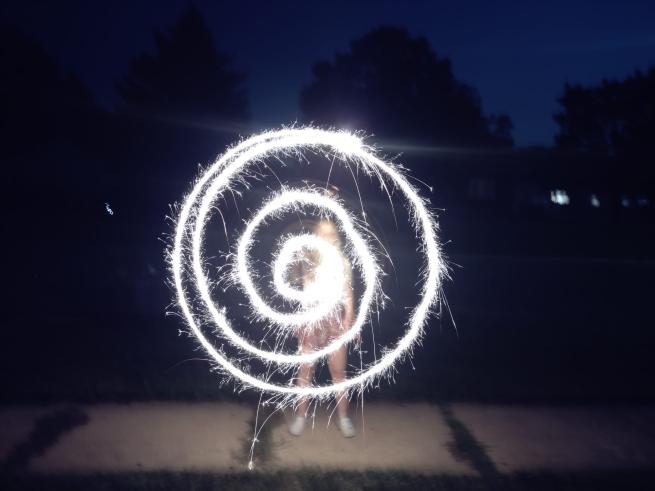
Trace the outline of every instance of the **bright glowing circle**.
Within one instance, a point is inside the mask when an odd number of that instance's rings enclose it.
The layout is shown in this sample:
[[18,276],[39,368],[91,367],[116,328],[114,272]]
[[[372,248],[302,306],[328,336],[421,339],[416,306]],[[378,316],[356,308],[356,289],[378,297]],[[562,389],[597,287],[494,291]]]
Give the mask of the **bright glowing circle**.
[[[295,128],[263,133],[245,140],[222,155],[200,178],[184,201],[177,221],[174,241],[170,256],[171,268],[179,305],[192,332],[204,349],[225,372],[246,385],[263,391],[290,396],[320,397],[365,385],[383,374],[401,357],[408,352],[420,337],[431,309],[438,300],[441,283],[445,268],[437,238],[437,222],[417,191],[394,165],[381,159],[355,135],[341,131],[330,131],[311,128]],[[369,310],[375,298],[379,267],[369,245],[358,229],[353,218],[337,200],[312,190],[283,189],[268,200],[248,223],[238,242],[233,279],[246,294],[255,313],[261,318],[287,328],[315,322],[329,314],[342,301],[343,273],[338,267],[329,274],[317,270],[316,286],[329,287],[330,291],[321,295],[309,288],[301,292],[290,287],[284,280],[284,270],[300,247],[309,247],[318,250],[324,258],[328,267],[336,266],[338,252],[333,246],[310,235],[289,238],[280,248],[274,268],[274,283],[278,294],[303,303],[303,309],[293,313],[281,313],[270,307],[260,296],[253,282],[249,266],[248,256],[254,234],[268,217],[302,206],[313,206],[336,216],[340,229],[352,246],[352,258],[363,277],[365,288],[353,326],[327,346],[314,352],[293,355],[259,349],[235,332],[225,314],[225,307],[214,304],[210,292],[210,284],[203,269],[203,242],[204,228],[218,199],[231,190],[230,186],[241,179],[248,168],[269,157],[301,154],[305,150],[330,152],[334,157],[355,166],[363,172],[389,182],[404,195],[408,203],[420,243],[419,249],[425,256],[421,299],[411,312],[407,324],[407,330],[394,347],[376,362],[349,379],[329,385],[300,387],[274,384],[263,378],[247,373],[211,343],[203,333],[199,320],[203,317],[192,312],[187,284],[192,283],[193,288],[198,291],[212,322],[231,344],[265,361],[288,366],[312,362],[338,349],[355,338],[369,319]]]
[[[342,256],[335,246],[319,236],[307,234],[290,237],[284,242],[278,253],[273,268],[274,284],[278,293],[287,299],[308,306],[325,303],[331,306],[337,305],[342,298],[345,287],[345,274]],[[289,268],[295,263],[302,262],[307,251],[315,251],[319,254],[320,260],[319,264],[316,268],[314,280],[302,289],[294,288],[286,279]]]
[[[291,361],[312,361],[333,352],[356,335],[367,319],[367,312],[374,298],[377,279],[377,265],[365,241],[357,230],[350,215],[335,201],[319,193],[296,190],[288,190],[275,197],[262,207],[248,224],[239,241],[237,252],[237,271],[236,279],[240,282],[256,311],[262,316],[281,326],[295,327],[314,323],[326,317],[335,307],[334,302],[329,301],[330,295],[312,309],[291,314],[280,313],[269,307],[259,295],[254,285],[249,269],[248,252],[253,242],[253,236],[266,217],[299,204],[313,205],[333,213],[341,224],[345,234],[353,244],[357,257],[361,262],[366,289],[361,301],[364,308],[360,308],[360,312],[349,332],[327,347],[313,353],[304,355],[292,355],[287,359]],[[266,354],[262,356],[273,361],[281,361]],[[314,245],[320,245],[318,237],[314,236]],[[206,282],[203,274],[202,280]]]

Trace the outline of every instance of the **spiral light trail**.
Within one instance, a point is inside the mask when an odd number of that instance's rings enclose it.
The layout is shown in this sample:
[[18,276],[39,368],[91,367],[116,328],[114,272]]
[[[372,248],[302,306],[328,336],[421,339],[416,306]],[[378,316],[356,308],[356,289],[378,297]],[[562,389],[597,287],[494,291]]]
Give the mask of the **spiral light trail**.
[[[343,131],[331,131],[308,127],[266,132],[247,139],[230,149],[202,174],[181,206],[169,259],[178,304],[192,333],[206,352],[223,372],[246,386],[285,397],[321,397],[366,386],[388,371],[420,338],[429,315],[438,300],[445,267],[437,237],[437,224],[426,202],[397,166],[380,158],[354,134]],[[289,354],[256,346],[236,332],[226,314],[228,305],[220,305],[211,298],[211,283],[204,268],[204,230],[219,200],[247,178],[254,167],[269,158],[302,157],[305,152],[322,153],[380,180],[383,186],[391,185],[401,192],[406,200],[424,259],[424,267],[418,275],[422,281],[420,301],[410,312],[404,335],[382,357],[345,380],[329,385],[312,385],[303,387],[271,383],[268,377],[249,373],[240,367],[239,360],[249,357],[258,358],[268,365],[276,365],[286,369],[323,358],[356,338],[368,322],[379,292],[381,269],[371,240],[359,221],[338,199],[311,187],[297,188],[284,187],[272,194],[247,223],[238,240],[230,273],[231,282],[243,292],[255,317],[285,333],[316,323],[333,314],[343,301],[345,275],[340,253],[334,246],[317,235],[307,234],[283,237],[272,266],[272,276],[276,294],[297,308],[291,312],[281,312],[264,300],[255,282],[250,256],[257,232],[271,219],[286,213],[311,209],[334,218],[339,230],[347,240],[347,256],[361,276],[364,288],[352,326],[321,349],[308,353]],[[321,267],[317,269],[314,282],[303,290],[295,289],[286,279],[287,270],[305,249],[320,252]],[[208,324],[242,355],[233,359],[211,342],[203,332]],[[196,291],[204,308],[197,309]]]

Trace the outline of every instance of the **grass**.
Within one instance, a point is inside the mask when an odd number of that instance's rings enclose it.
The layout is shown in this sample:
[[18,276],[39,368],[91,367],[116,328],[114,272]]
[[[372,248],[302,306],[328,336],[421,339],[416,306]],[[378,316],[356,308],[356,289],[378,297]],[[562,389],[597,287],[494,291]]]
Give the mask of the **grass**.
[[493,481],[499,478],[500,474],[496,467],[488,455],[485,449],[468,428],[458,419],[457,419],[449,405],[443,404],[440,407],[444,420],[450,429],[453,438],[453,442],[450,449],[451,453],[456,459],[466,461],[483,477]]
[[[400,366],[392,384],[382,383],[383,390],[368,392],[367,399],[490,402],[655,402],[655,386],[651,383],[653,372],[649,348],[653,345],[653,332],[646,321],[618,323],[612,320],[556,323],[551,316],[540,321],[501,316],[495,319],[481,318],[460,308],[457,317],[459,337],[435,320],[430,325],[422,346],[415,351],[413,360]],[[91,317],[59,324],[48,321],[41,326],[30,323],[7,322],[0,353],[0,381],[5,402],[26,404],[64,402],[68,403],[123,402],[158,400],[210,401],[235,399],[231,382],[221,386],[221,378],[210,371],[210,366],[194,341],[176,333],[181,324],[178,319],[125,318],[111,322]],[[252,390],[239,394],[239,400],[256,401],[258,394]],[[38,343],[29,340],[33,329],[38,332]],[[23,329],[12,328],[24,324],[30,327]],[[629,335],[619,328],[626,325]]]
[[521,473],[488,477],[469,477],[444,475],[428,476],[389,471],[385,472],[323,472],[316,470],[304,470],[295,472],[286,471],[266,474],[257,472],[230,474],[172,473],[164,472],[113,474],[101,474],[82,476],[60,475],[30,475],[0,476],[0,488],[7,491],[62,490],[108,491],[117,489],[126,490],[216,490],[227,491],[236,490],[251,491],[300,490],[309,489],[314,491],[395,490],[452,490],[473,491],[489,489],[550,491],[555,490],[587,491],[623,490],[627,491],[650,489],[655,479],[655,471],[631,472],[593,472],[560,474],[546,473]]
[[75,428],[88,422],[88,416],[80,409],[76,407],[70,407],[51,412],[38,419],[35,423],[34,428],[25,441],[16,445],[2,463],[1,469],[8,474],[22,471],[27,467],[31,459],[42,454],[59,440],[61,436]]
[[[245,460],[250,460],[251,447],[253,452],[252,461],[256,468],[271,461],[273,454],[272,432],[275,427],[283,423],[283,415],[277,408],[271,405],[259,405],[257,412],[249,422],[250,429],[247,436],[244,440],[242,446],[242,455]],[[252,439],[256,433],[257,443],[252,447]]]

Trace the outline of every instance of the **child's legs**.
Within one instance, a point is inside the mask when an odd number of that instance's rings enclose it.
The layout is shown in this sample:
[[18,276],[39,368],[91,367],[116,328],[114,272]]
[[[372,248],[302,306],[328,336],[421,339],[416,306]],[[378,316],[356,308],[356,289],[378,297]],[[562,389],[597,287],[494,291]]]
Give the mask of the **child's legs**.
[[[300,365],[296,379],[296,385],[299,387],[305,387],[310,385],[313,377],[315,362]],[[304,354],[314,351],[315,337],[312,333],[304,332],[299,336],[299,351]],[[297,409],[297,414],[304,416],[306,416],[309,402],[308,398],[304,397],[299,401]]]
[[[329,355],[328,362],[331,378],[333,383],[339,383],[345,380],[346,358],[347,349],[345,345],[342,345],[339,349]],[[339,417],[343,418],[347,417],[348,406],[347,393],[342,391],[336,393],[337,412]]]

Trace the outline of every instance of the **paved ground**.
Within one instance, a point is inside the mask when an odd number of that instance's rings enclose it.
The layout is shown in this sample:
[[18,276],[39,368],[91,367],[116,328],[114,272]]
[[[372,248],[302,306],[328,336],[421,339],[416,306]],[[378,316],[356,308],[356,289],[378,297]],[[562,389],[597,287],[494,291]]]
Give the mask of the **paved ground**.
[[[285,426],[289,414],[272,419],[259,445],[262,452],[257,465],[260,470],[295,469],[303,467],[357,470],[393,469],[429,474],[477,475],[486,468],[501,473],[525,470],[570,471],[593,469],[651,469],[655,467],[655,408],[563,408],[457,404],[445,408],[428,404],[366,404],[363,413],[357,412],[354,418],[358,432],[355,439],[345,440],[323,410],[318,411],[313,425],[298,439],[289,435]],[[0,409],[0,456],[6,464],[37,473],[119,473],[128,471],[181,470],[222,473],[245,470],[248,462],[248,443],[253,434],[254,407],[229,403],[140,403],[126,405],[104,404],[65,408],[61,406],[39,407],[15,407]]]
[[251,408],[229,403],[217,404],[141,403],[129,405],[100,405],[83,408],[90,419],[87,424],[81,425],[61,437],[59,441],[43,454],[32,459],[30,468],[38,472],[119,472],[145,470],[234,471],[243,466],[242,449],[250,430],[249,420],[252,416]]
[[317,412],[313,425],[300,437],[291,436],[287,429],[289,415],[274,428],[272,435],[272,458],[269,467],[291,469],[309,466],[316,466],[326,469],[364,470],[371,469],[395,469],[425,473],[454,474],[475,474],[474,469],[465,462],[454,458],[449,449],[453,442],[453,437],[438,408],[428,404],[367,404],[363,413],[357,411],[353,418],[358,434],[355,438],[347,439],[342,436],[333,421],[328,426],[329,414],[323,411]]
[[594,409],[589,408],[492,406],[466,405],[454,405],[453,411],[457,417],[486,449],[487,453],[499,471],[546,470],[561,471],[651,468],[655,465],[655,408],[616,408]]

